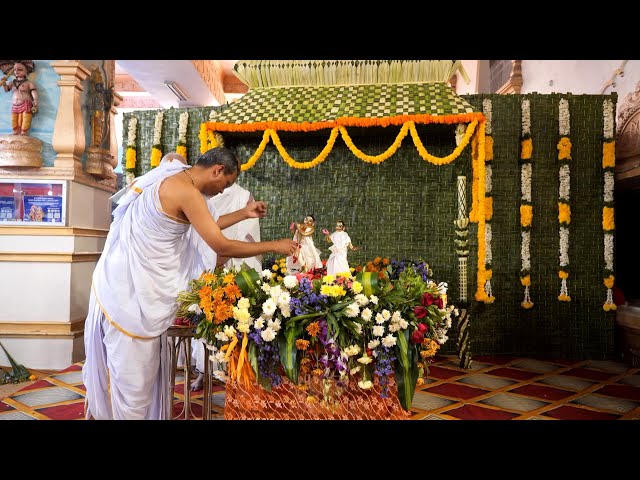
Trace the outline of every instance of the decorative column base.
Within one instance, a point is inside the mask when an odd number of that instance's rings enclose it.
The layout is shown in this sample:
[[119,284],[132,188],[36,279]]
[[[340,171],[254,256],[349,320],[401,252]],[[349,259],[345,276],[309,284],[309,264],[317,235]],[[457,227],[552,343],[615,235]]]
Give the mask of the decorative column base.
[[0,137],[0,167],[42,167],[43,161],[41,152],[42,148],[42,141],[36,138],[25,135],[4,135]]
[[112,163],[113,157],[108,150],[97,147],[89,147],[87,150],[87,157],[84,168],[86,173],[90,174],[97,178],[102,179],[115,178],[116,176],[111,165]]

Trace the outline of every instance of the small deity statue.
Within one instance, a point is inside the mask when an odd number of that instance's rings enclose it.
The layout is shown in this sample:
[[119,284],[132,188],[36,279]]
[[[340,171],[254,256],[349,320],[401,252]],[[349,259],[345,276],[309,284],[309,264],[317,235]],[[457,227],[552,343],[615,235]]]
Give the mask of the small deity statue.
[[323,232],[326,241],[333,244],[329,248],[331,253],[327,261],[327,274],[331,275],[335,275],[339,273],[350,272],[347,256],[347,249],[354,251],[359,250],[359,247],[354,247],[351,242],[350,236],[346,233],[346,226],[342,220],[337,220],[335,230],[331,235],[328,230],[324,228]]
[[[31,126],[32,116],[38,112],[38,93],[35,84],[26,77],[35,70],[35,66],[32,60],[0,60],[0,67],[5,75],[0,82],[5,92],[13,92],[13,98],[11,110],[11,122],[14,135],[27,135]],[[12,80],[8,80],[12,73],[16,77]]]
[[113,95],[112,90],[106,88],[100,72],[96,70],[93,75],[93,87],[88,100],[88,107],[91,117],[91,147],[109,149],[109,135],[110,131],[109,127],[110,121],[109,113],[113,102]]
[[316,248],[312,237],[315,230],[315,219],[312,215],[308,215],[304,219],[302,223],[291,223],[290,230],[295,232],[293,239],[297,244],[296,252],[291,256],[287,257],[286,262],[287,272],[291,273],[296,272],[307,272],[317,268],[322,268],[322,262],[320,258],[320,250]]

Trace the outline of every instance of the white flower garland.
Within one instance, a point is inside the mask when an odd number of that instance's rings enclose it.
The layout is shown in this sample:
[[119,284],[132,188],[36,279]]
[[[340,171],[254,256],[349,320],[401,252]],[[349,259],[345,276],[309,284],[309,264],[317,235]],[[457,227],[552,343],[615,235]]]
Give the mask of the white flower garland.
[[160,110],[156,115],[155,119],[154,128],[153,143],[150,162],[152,169],[158,166],[160,162],[162,155],[162,146],[161,142],[162,130],[162,126],[164,115],[164,111]]
[[614,235],[615,231],[614,216],[614,181],[615,151],[613,105],[612,100],[606,99],[603,103],[603,158],[602,162],[603,174],[603,208],[602,221],[604,240],[604,259],[605,265],[603,275],[603,283],[607,289],[605,302],[602,307],[606,311],[616,310],[617,307],[613,300],[614,270]]
[[570,173],[569,160],[571,160],[570,121],[569,104],[567,100],[563,98],[559,102],[559,133],[560,139],[557,145],[558,152],[558,159],[560,163],[559,172],[559,188],[558,209],[559,231],[559,277],[561,281],[560,293],[558,297],[558,301],[570,301],[571,297],[569,296],[567,282],[569,275],[569,226],[571,221],[570,198]]
[[520,280],[525,289],[523,301],[521,303],[521,308],[530,309],[534,305],[531,299],[530,292],[531,281],[530,274],[531,269],[530,254],[530,235],[533,216],[532,199],[532,154],[533,148],[530,129],[531,124],[530,119],[530,102],[527,98],[521,101],[521,143],[520,160],[521,170],[520,174],[521,188],[520,218],[521,232],[521,263]]
[[137,125],[138,119],[134,116],[132,116],[129,121],[127,132],[127,143],[125,155],[125,185],[127,186],[132,182],[135,177],[136,161],[136,139]]
[[492,179],[493,146],[492,127],[492,101],[486,97],[483,101],[483,113],[486,119],[485,142],[485,241],[485,268],[486,272],[485,291],[488,298],[484,303],[492,303],[495,299],[492,293],[491,281],[492,275],[492,232],[491,221],[493,214]]
[[178,134],[178,143],[176,149],[176,153],[182,155],[186,161],[187,157],[187,142],[186,144],[187,136],[187,130],[189,114],[187,111],[181,113],[179,117]]

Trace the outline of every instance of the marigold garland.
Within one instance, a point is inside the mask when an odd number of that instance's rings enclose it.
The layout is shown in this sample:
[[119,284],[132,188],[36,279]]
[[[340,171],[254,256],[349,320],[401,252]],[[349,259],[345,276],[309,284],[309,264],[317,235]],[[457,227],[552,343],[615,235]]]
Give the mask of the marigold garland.
[[495,299],[492,293],[491,279],[492,277],[492,224],[491,222],[493,214],[492,181],[493,140],[492,135],[492,103],[490,99],[483,99],[483,112],[486,118],[485,131],[485,195],[484,202],[485,230],[485,255],[484,259],[485,267],[485,283],[484,288],[487,295],[486,303],[493,303]]
[[187,151],[186,136],[188,124],[188,119],[189,115],[187,111],[181,113],[179,117],[178,134],[178,141],[176,149],[176,153],[177,153],[187,160]]
[[[477,214],[477,220],[478,228],[477,232],[478,246],[477,288],[475,296],[475,300],[490,303],[494,300],[489,297],[485,289],[486,282],[491,278],[491,271],[487,271],[485,266],[486,252],[486,229],[485,216],[482,214]],[[478,212],[484,212],[485,172],[485,138],[486,122],[482,121],[476,135],[474,135],[472,142],[472,160],[475,156],[475,166],[478,171],[474,174],[474,178],[477,177],[477,208]]]
[[161,142],[162,128],[162,124],[164,115],[164,111],[160,110],[156,115],[154,125],[154,133],[153,140],[150,163],[151,168],[154,168],[158,166],[161,160],[162,156],[162,146]]
[[520,213],[521,239],[521,263],[520,280],[521,284],[524,288],[524,297],[521,303],[521,307],[525,309],[530,309],[534,305],[531,299],[530,292],[531,283],[530,240],[531,229],[533,218],[533,211],[531,191],[532,181],[532,166],[533,144],[530,129],[530,101],[524,98],[521,103],[521,129],[520,156],[521,190]]
[[558,159],[560,163],[559,172],[559,189],[558,210],[559,232],[559,277],[561,281],[560,293],[558,297],[558,301],[570,301],[571,298],[568,293],[568,287],[567,283],[569,275],[569,237],[570,233],[569,226],[571,222],[571,212],[569,203],[570,199],[570,169],[569,162],[571,159],[571,149],[572,145],[569,138],[570,132],[570,120],[569,105],[566,99],[562,98],[559,102],[559,133],[560,139],[557,144],[558,154]]
[[614,215],[614,180],[615,152],[613,104],[612,100],[606,99],[603,103],[603,158],[602,162],[603,174],[603,197],[602,224],[604,240],[604,259],[605,265],[603,273],[603,282],[607,290],[606,295],[606,299],[603,305],[604,311],[615,311],[617,307],[613,300],[613,288],[615,279],[614,274],[614,236],[615,232]]

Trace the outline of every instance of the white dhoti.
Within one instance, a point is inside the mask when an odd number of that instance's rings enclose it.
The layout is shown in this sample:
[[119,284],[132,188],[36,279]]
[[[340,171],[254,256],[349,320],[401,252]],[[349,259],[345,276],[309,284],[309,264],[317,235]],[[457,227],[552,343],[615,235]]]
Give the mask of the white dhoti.
[[86,417],[98,419],[170,419],[170,355],[166,332],[175,319],[178,292],[187,288],[191,276],[194,253],[192,245],[184,239],[190,224],[163,213],[157,192],[162,180],[189,167],[177,162],[171,162],[140,177],[132,188],[126,193],[113,213],[114,219],[100,259],[94,271],[89,309],[85,325],[85,345],[86,359],[82,371],[83,381],[86,388]]

